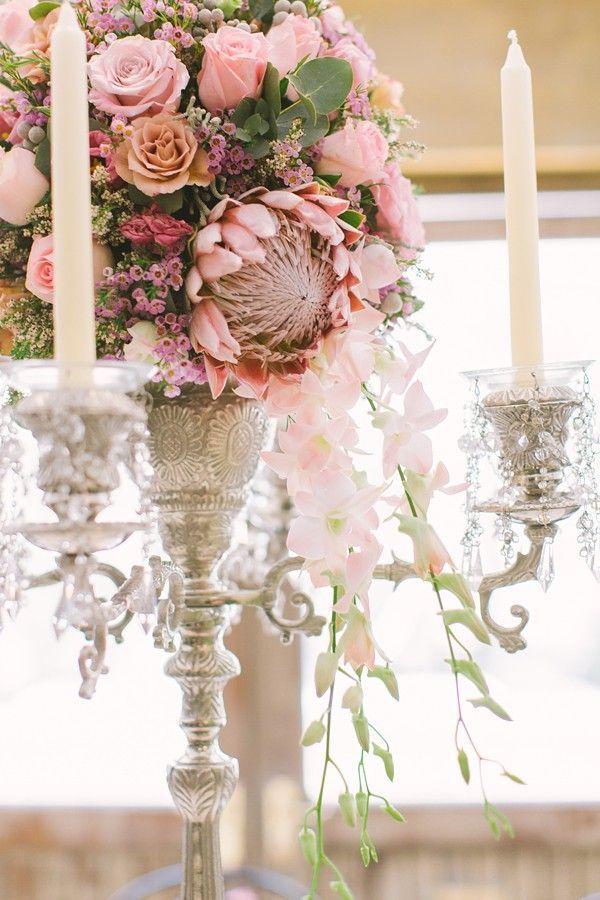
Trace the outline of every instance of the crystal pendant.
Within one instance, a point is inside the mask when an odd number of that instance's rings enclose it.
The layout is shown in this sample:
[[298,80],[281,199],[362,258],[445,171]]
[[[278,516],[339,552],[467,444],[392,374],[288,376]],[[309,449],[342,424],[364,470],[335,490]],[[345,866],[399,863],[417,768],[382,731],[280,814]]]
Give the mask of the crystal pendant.
[[480,549],[478,545],[474,545],[465,550],[463,558],[462,573],[472,590],[478,591],[483,579],[483,570]]
[[543,545],[538,566],[536,570],[536,578],[545,593],[554,580],[555,572],[553,550],[553,543],[551,539],[546,539]]
[[600,582],[600,544],[596,544],[593,552],[589,559],[589,565],[590,569],[596,580]]

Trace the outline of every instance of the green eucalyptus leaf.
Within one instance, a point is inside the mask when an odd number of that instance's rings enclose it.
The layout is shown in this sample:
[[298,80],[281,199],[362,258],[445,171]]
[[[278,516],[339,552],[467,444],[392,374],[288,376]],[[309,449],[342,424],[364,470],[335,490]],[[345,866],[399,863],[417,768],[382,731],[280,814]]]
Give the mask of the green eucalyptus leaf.
[[296,90],[305,103],[310,103],[316,114],[328,114],[342,107],[348,95],[352,88],[353,76],[350,64],[345,60],[332,57],[323,57],[307,61],[301,65],[295,73],[289,75],[289,81]]
[[367,677],[371,678],[375,678],[381,681],[385,686],[390,694],[395,700],[399,700],[399,692],[397,679],[395,673],[389,668],[385,666],[380,666],[375,666],[367,672]]
[[222,10],[225,16],[225,20],[228,20],[232,18],[234,13],[240,6],[240,0],[219,0],[218,4],[218,8]]
[[373,744],[373,753],[383,761],[385,771],[387,776],[390,781],[394,781],[394,762],[393,757],[390,751],[374,743]]
[[56,2],[53,0],[41,0],[43,1],[30,8],[29,13],[30,17],[35,21],[45,17],[52,11],[60,6],[60,3]]
[[281,102],[280,79],[279,73],[275,67],[269,62],[266,71],[263,83],[263,98],[273,112],[276,117],[281,113]]
[[254,159],[260,159],[268,154],[270,147],[270,142],[267,138],[257,137],[252,140],[247,149]]
[[326,135],[329,129],[329,118],[325,115],[317,115],[316,121],[313,120],[305,103],[301,99],[284,109],[277,118],[277,135],[281,139],[286,137],[293,122],[298,119],[301,121],[302,134],[300,141],[302,148],[310,146]]
[[[172,193],[159,195],[154,199],[163,212],[171,214],[180,210],[183,204],[183,190],[180,189]],[[145,202],[149,202],[147,198]]]
[[51,172],[51,146],[48,137],[47,137],[39,143],[35,152],[35,166],[46,178],[50,178]]
[[463,748],[458,751],[458,762],[461,773],[464,780],[467,785],[470,781],[470,769],[468,757]]
[[326,730],[324,724],[319,720],[315,720],[308,725],[303,735],[301,742],[303,746],[307,747],[319,743],[324,737]]
[[246,97],[243,98],[235,109],[231,117],[231,121],[239,128],[243,126],[246,120],[255,112],[256,106],[256,101],[252,98]]
[[358,742],[362,749],[368,752],[370,748],[370,738],[368,720],[361,714],[355,714],[351,717]]
[[257,111],[247,119],[244,125],[244,130],[253,137],[257,135],[264,135],[269,129],[269,123],[263,119],[262,115]]
[[474,660],[448,659],[444,660],[449,664],[454,674],[458,674],[462,675],[468,679],[485,695],[489,693],[488,685],[480,668]]
[[133,185],[128,185],[127,189],[129,196],[133,203],[137,206],[146,206],[151,203],[151,199],[141,191]]
[[246,143],[250,143],[252,140],[252,136],[245,128],[239,127],[236,131],[236,138],[240,140],[241,142]]
[[487,694],[482,697],[470,700],[468,701],[476,708],[485,708],[498,717],[507,721],[512,721],[510,715],[505,711],[503,707]]
[[356,823],[356,808],[355,799],[353,795],[347,792],[345,792],[339,795],[338,802],[342,817],[344,821],[349,827],[353,828]]
[[446,610],[439,614],[443,617],[446,626],[451,626],[456,624],[460,624],[468,628],[477,639],[485,644],[490,644],[490,638],[487,630],[483,622],[474,610],[468,609],[456,609]]
[[435,577],[435,583],[438,588],[442,590],[447,590],[456,596],[464,607],[474,609],[475,605],[470,588],[464,577],[460,574],[456,573],[445,573]]
[[299,835],[299,842],[303,854],[308,863],[311,867],[316,865],[318,857],[317,840],[315,832],[309,828],[303,828]]
[[337,175],[323,174],[316,176],[316,180],[320,181],[331,187],[335,187],[339,182],[341,178],[341,174]]

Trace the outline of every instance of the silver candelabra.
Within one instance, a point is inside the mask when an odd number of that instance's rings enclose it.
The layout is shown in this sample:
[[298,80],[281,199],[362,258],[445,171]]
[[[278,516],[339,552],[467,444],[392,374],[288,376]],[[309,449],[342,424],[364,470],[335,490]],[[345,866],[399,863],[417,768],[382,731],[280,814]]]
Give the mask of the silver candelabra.
[[[4,521],[0,549],[0,606],[14,614],[21,590],[59,582],[63,590],[53,623],[57,633],[74,626],[87,640],[80,654],[81,696],[90,698],[105,667],[108,638],[121,641],[128,622],[136,615],[148,629],[154,618],[154,643],[171,654],[165,671],[179,683],[183,696],[181,724],[187,743],[184,753],[168,770],[168,784],[184,823],[182,900],[222,900],[224,893],[219,844],[219,819],[237,784],[238,763],[220,750],[219,734],[226,721],[223,692],[228,680],[240,673],[237,659],[223,644],[232,608],[259,607],[286,642],[296,634],[319,635],[325,623],[307,594],[296,589],[290,577],[304,566],[301,558],[284,556],[286,519],[290,514],[269,491],[258,492],[250,519],[250,544],[230,554],[234,521],[247,502],[262,450],[273,435],[261,404],[228,391],[213,401],[206,386],[192,386],[172,400],[153,392],[134,398],[151,373],[147,367],[118,362],[99,362],[93,369],[69,371],[53,362],[5,363],[5,378],[20,398],[4,408],[0,426]],[[561,520],[583,506],[580,535],[591,562],[597,533],[592,416],[584,365],[525,373],[470,373],[474,393],[467,439],[469,482],[465,544],[466,574],[480,589],[483,618],[507,650],[519,649],[528,614],[520,607],[512,608],[520,623],[512,628],[499,626],[488,611],[493,590],[535,577],[544,582],[548,577],[547,549]],[[531,547],[503,572],[478,579],[480,516],[493,511],[505,529],[503,543],[509,563],[515,541],[513,524],[524,523]],[[23,480],[19,428],[31,432],[38,446],[40,463],[36,479],[49,517],[31,522],[22,506]],[[168,560],[150,551],[151,539],[145,541],[145,558],[127,576],[95,555],[111,549],[137,531],[149,532],[156,522]],[[126,522],[109,518],[113,493],[126,471],[136,484],[140,495],[138,513]],[[32,576],[19,571],[23,539],[58,555],[52,571]],[[502,489],[488,501],[478,500],[480,463],[485,455],[495,455],[502,477]],[[412,564],[396,559],[376,568],[374,577],[396,583],[418,576]],[[105,599],[93,587],[100,578],[109,579],[115,590]],[[569,424],[581,423],[575,449],[570,449]],[[578,487],[565,486],[566,470],[573,469]],[[576,370],[582,376],[580,389],[569,384]]]

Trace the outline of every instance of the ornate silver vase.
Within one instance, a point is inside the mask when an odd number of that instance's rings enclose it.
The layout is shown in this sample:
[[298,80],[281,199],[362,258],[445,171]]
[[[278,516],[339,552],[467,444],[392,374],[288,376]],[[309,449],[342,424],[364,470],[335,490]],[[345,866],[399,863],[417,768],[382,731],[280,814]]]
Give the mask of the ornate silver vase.
[[179,634],[179,646],[166,665],[166,673],[177,680],[184,695],[181,725],[188,743],[183,756],[168,769],[168,783],[175,803],[184,821],[183,861],[184,869],[182,900],[220,900],[224,895],[219,842],[219,819],[237,784],[238,762],[221,752],[218,735],[226,720],[222,691],[229,680],[240,673],[238,659],[224,646],[223,637],[229,621],[228,606],[223,604],[224,593],[216,574],[218,564],[231,545],[233,521],[245,505],[251,483],[270,432],[270,425],[261,404],[226,391],[216,400],[212,399],[207,385],[189,387],[178,399],[155,398],[149,417],[150,453],[155,472],[154,495],[162,541],[173,564],[167,610],[163,609],[156,637],[159,644],[174,649],[170,634]]

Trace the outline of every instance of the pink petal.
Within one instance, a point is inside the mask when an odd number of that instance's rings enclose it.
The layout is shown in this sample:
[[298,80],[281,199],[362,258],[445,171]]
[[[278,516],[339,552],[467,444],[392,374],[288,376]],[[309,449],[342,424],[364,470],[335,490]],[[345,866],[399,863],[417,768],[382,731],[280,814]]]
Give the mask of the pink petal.
[[226,384],[228,376],[228,371],[224,365],[213,360],[206,354],[204,360],[208,381],[212,396],[215,399],[220,396]]
[[[240,225],[252,232],[259,238],[270,238],[275,236],[278,231],[278,221],[275,215],[267,209],[260,203],[254,204],[244,204],[228,212],[227,219]],[[264,196],[261,198],[264,203]]]
[[256,236],[245,228],[233,222],[227,222],[222,224],[222,232],[223,242],[228,245],[228,249],[242,257],[245,262],[264,262],[266,253]]
[[380,243],[367,244],[363,249],[360,264],[363,279],[369,290],[377,290],[395,282],[401,277],[401,270],[398,265],[391,249]]
[[206,254],[211,253],[214,248],[215,244],[219,243],[221,239],[221,226],[217,223],[213,223],[206,226],[199,231],[194,241],[194,254]]
[[261,202],[272,208],[284,210],[291,210],[296,208],[303,202],[301,198],[289,191],[278,190],[276,191],[270,191],[261,196]]
[[323,554],[324,544],[327,538],[323,524],[318,519],[298,517],[291,524],[287,540],[287,546],[290,551],[308,559],[316,560],[322,558]]
[[197,261],[197,266],[200,274],[204,281],[209,282],[213,282],[226,275],[239,271],[243,266],[243,261],[240,256],[220,246],[216,245],[210,254],[200,256]]

